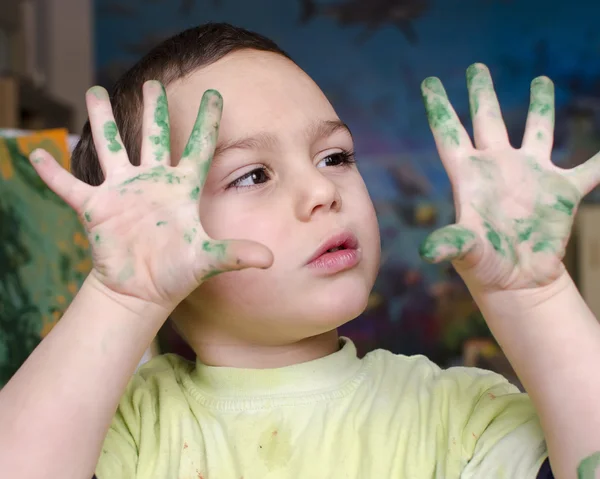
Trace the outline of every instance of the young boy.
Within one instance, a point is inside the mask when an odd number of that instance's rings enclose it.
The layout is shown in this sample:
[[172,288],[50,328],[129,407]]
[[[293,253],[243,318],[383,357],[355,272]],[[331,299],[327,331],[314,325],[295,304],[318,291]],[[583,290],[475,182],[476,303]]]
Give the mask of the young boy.
[[[442,370],[423,357],[403,357],[378,349],[360,360],[351,341],[337,336],[336,328],[359,315],[365,308],[379,263],[379,240],[375,212],[354,161],[352,137],[318,87],[276,45],[262,36],[221,23],[194,28],[164,42],[133,67],[116,85],[111,103],[105,90],[95,86],[86,94],[90,119],[73,159],[75,177],[63,170],[43,150],[32,154],[31,161],[43,180],[80,214],[92,244],[94,268],[63,318],[0,393],[0,476],[8,478],[142,478],[477,478],[594,477],[600,449],[600,328],[560,262],[578,203],[600,180],[599,158],[567,172],[550,164],[553,122],[553,86],[546,77],[532,82],[531,105],[522,149],[510,147],[489,73],[483,65],[472,65],[467,73],[475,136],[475,148],[451,107],[439,79],[425,79],[422,89],[431,128],[454,189],[458,223],[431,234],[420,252],[429,261],[453,260],[530,395],[523,395],[496,374],[467,368]],[[131,378],[141,355],[169,315],[199,357],[193,365],[171,354],[155,358]]]

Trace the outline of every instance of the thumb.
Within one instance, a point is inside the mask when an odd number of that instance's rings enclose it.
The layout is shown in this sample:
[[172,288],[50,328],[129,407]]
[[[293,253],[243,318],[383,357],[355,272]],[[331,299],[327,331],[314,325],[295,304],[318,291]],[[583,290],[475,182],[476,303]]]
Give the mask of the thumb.
[[254,241],[246,240],[205,240],[200,245],[203,256],[209,255],[209,267],[204,269],[204,274],[201,280],[205,280],[220,273],[251,268],[258,268],[265,269],[271,266],[274,259],[273,254],[269,248],[262,244]]
[[477,242],[477,235],[469,229],[459,225],[454,224],[436,230],[427,237],[420,247],[419,252],[421,257],[426,261],[432,263],[439,263],[443,261],[451,261],[461,258],[472,250],[475,246]]

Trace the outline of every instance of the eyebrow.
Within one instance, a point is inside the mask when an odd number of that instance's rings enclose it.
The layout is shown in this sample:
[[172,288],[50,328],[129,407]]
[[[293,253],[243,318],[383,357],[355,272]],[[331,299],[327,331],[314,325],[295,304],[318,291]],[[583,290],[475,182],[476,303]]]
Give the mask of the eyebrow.
[[[278,140],[275,135],[268,133],[259,133],[259,134],[221,143],[216,146],[213,158],[215,159],[227,151],[235,149],[250,150],[271,149],[278,144]],[[305,131],[305,135],[310,141],[314,141],[328,137],[339,131],[343,131],[352,137],[352,134],[348,126],[340,120],[323,120],[312,123]]]

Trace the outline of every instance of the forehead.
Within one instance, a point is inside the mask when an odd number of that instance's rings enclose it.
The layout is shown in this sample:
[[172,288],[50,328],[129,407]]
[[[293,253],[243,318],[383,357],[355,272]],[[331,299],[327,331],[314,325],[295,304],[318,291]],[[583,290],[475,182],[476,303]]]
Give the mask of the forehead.
[[310,77],[291,61],[278,54],[248,50],[243,50],[228,55],[217,62],[169,85],[167,89],[171,122],[173,153],[180,154],[195,120],[202,95],[208,89],[217,89],[223,97],[224,104],[219,136],[220,140],[228,140],[259,133],[268,132],[279,137],[294,135],[316,122],[337,120],[337,114],[323,93]]

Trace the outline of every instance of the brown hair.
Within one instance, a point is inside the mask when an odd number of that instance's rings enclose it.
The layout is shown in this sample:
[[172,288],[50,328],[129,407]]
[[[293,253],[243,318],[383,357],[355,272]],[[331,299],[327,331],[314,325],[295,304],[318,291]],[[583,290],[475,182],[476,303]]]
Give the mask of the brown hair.
[[[247,49],[271,52],[291,58],[271,40],[259,34],[224,23],[208,23],[184,31],[164,41],[149,52],[124,74],[115,84],[110,95],[115,119],[131,163],[139,166],[141,149],[141,118],[143,105],[142,86],[145,81],[158,80],[165,86],[221,59],[230,53],[240,50]],[[71,170],[74,176],[87,183],[95,186],[101,184],[104,178],[93,142],[89,120],[84,125],[80,140],[73,153]]]

